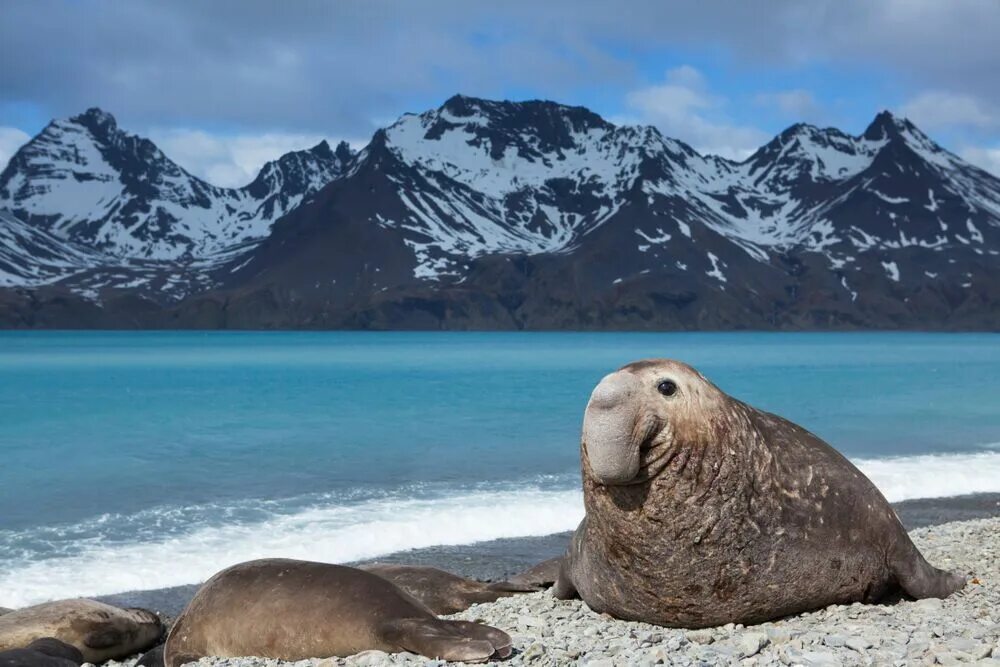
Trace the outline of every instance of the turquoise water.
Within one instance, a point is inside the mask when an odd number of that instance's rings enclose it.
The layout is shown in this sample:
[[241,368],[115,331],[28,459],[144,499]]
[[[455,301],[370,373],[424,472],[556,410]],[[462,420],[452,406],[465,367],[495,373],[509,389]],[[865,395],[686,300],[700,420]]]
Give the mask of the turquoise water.
[[[638,357],[667,356],[690,362],[730,394],[807,426],[863,465],[892,499],[1000,488],[1000,335],[911,334],[238,333],[2,332],[0,347],[0,606],[59,596],[195,582],[213,567],[256,554],[320,556],[333,560],[368,556],[399,548],[568,529],[579,519],[577,446],[580,421],[590,391],[603,374]],[[94,591],[79,590],[80,578],[88,577]],[[495,521],[496,507],[505,508],[503,521]]]

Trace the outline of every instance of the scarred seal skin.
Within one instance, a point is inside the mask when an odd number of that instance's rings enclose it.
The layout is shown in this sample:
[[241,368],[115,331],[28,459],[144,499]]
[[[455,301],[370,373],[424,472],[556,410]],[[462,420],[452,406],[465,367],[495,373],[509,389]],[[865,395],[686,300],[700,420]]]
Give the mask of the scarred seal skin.
[[228,657],[257,656],[291,661],[349,655],[372,649],[393,652],[407,651],[451,661],[479,662],[511,655],[511,637],[498,629],[471,622],[438,619],[425,605],[387,580],[357,568],[321,563],[281,559],[265,559],[236,565],[220,572],[204,584],[172,627],[163,650],[164,667],[175,667],[208,656]]
[[142,609],[123,609],[88,599],[72,599],[45,603],[13,611],[0,617],[0,650],[20,649],[41,638],[53,638],[72,646],[81,652],[86,662],[97,664],[110,660],[124,658],[146,650],[155,644],[163,634],[163,624],[155,613]]
[[374,563],[359,568],[377,575],[396,585],[428,607],[433,613],[443,615],[456,613],[468,609],[472,604],[491,602],[504,597],[541,590],[540,586],[514,583],[509,581],[485,582],[465,578],[434,567],[402,564]]
[[945,597],[965,586],[965,577],[933,568],[916,549],[887,500],[853,464],[817,436],[782,418],[754,408],[725,394],[690,366],[666,358],[634,362],[605,377],[594,390],[585,412],[581,448],[585,514],[561,568],[554,592],[560,599],[579,595],[592,609],[618,618],[691,629],[733,623],[757,623],[834,604],[877,601],[898,588],[914,598]]

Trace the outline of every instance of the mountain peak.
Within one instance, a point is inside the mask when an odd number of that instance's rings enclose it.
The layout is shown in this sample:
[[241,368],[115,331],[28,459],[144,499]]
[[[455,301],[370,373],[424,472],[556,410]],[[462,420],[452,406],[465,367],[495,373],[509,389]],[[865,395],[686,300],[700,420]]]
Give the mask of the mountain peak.
[[114,131],[118,129],[117,123],[115,117],[111,114],[97,107],[91,107],[82,113],[70,118],[70,121],[87,127],[92,130],[105,132]]
[[908,119],[894,115],[890,110],[882,110],[875,117],[863,134],[863,138],[874,141],[901,136],[903,132],[918,130]]
[[454,120],[468,118],[472,120],[478,115],[491,122],[500,122],[506,124],[530,126],[534,125],[543,126],[552,124],[557,118],[567,121],[577,129],[592,127],[611,128],[611,124],[598,114],[585,107],[564,105],[550,100],[526,100],[522,101],[502,100],[492,100],[456,94],[447,100],[437,111],[439,115],[444,112],[452,116]]
[[334,151],[334,156],[343,163],[345,163],[354,158],[355,152],[346,141],[341,140]]
[[334,156],[333,152],[327,140],[323,139],[307,151],[323,159],[332,159]]

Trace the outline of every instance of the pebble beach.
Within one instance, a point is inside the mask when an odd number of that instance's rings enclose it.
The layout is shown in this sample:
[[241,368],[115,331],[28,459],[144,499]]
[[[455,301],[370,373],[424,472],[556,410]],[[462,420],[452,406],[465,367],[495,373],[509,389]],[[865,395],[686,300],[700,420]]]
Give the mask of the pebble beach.
[[[514,653],[503,665],[561,665],[576,664],[609,667],[621,665],[797,665],[823,667],[845,665],[1000,665],[1000,517],[948,523],[916,529],[909,534],[933,565],[967,574],[969,583],[964,591],[946,600],[892,601],[884,604],[836,606],[755,626],[729,625],[717,628],[694,630],[668,629],[641,623],[625,622],[591,612],[581,601],[560,601],[545,592],[500,599],[493,603],[476,605],[452,618],[479,621],[505,630],[513,637]],[[260,658],[202,658],[201,667],[312,667],[449,664],[406,653],[393,654],[371,651],[347,658],[320,658],[292,663]],[[120,663],[121,667],[132,667],[134,661]]]

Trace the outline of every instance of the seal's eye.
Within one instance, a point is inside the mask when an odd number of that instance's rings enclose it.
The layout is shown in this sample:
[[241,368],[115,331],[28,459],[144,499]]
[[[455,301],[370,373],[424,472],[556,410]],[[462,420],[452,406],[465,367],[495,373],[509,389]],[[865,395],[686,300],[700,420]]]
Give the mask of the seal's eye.
[[676,393],[678,389],[677,384],[670,380],[663,380],[658,384],[657,388],[658,392],[665,396],[672,396]]

